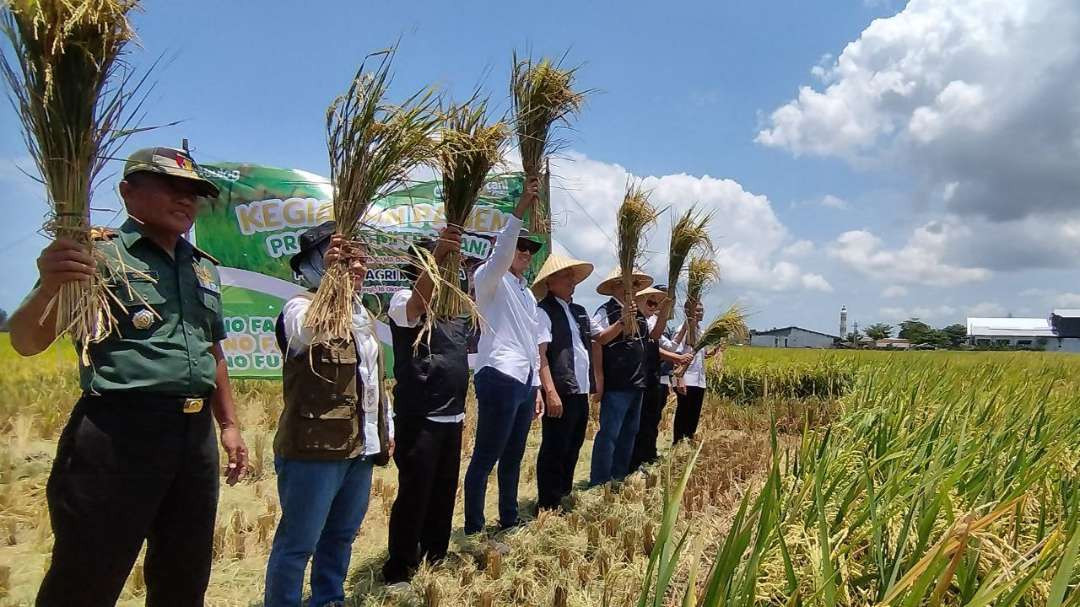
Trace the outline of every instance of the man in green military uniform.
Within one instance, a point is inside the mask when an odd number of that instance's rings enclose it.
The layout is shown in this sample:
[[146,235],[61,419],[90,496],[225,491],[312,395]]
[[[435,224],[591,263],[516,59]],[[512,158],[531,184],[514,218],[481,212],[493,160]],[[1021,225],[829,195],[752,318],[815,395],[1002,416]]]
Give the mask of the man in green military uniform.
[[144,567],[148,605],[201,605],[209,578],[219,481],[218,453],[210,411],[221,427],[221,442],[228,455],[227,483],[234,484],[244,473],[248,455],[237,425],[221,342],[225,334],[216,261],[181,237],[191,228],[201,197],[216,197],[218,188],[200,176],[187,151],[159,147],[136,151],[127,162],[119,189],[129,216],[119,230],[96,241],[97,257],[70,240],[56,240],[37,259],[41,279],[10,320],[11,343],[25,357],[44,351],[56,338],[54,311],[41,319],[62,283],[87,279],[103,263],[127,278],[109,286],[117,326],[103,341],[87,344],[88,364],[80,362],[81,395],[60,438],[46,493],[55,540],[51,563],[38,595],[37,605],[113,605],[145,540],[147,545]]

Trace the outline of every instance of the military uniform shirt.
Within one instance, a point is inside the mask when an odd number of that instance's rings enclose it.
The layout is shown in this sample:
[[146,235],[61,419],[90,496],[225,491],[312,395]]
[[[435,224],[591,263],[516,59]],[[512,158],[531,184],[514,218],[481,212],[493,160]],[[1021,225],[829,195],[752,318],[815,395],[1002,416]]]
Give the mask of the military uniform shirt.
[[123,308],[115,301],[109,302],[117,326],[103,341],[89,345],[89,366],[80,365],[80,384],[85,393],[137,390],[176,396],[205,396],[216,386],[216,363],[210,346],[226,337],[220,293],[220,281],[215,260],[182,238],[178,240],[173,258],[149,238],[144,237],[136,220],[128,219],[114,236],[94,244],[103,252],[110,267],[125,271],[128,287],[117,281],[109,285],[110,291],[123,304]]

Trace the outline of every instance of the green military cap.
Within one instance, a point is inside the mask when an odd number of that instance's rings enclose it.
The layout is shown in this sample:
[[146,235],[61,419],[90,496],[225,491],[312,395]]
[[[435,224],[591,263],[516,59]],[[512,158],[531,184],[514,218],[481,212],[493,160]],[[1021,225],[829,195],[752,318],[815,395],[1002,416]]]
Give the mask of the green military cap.
[[124,177],[139,172],[157,173],[190,180],[196,182],[200,188],[199,195],[212,198],[216,198],[219,194],[219,190],[213,183],[199,175],[196,164],[189,153],[180,149],[164,147],[152,147],[138,150],[129,156],[124,169]]

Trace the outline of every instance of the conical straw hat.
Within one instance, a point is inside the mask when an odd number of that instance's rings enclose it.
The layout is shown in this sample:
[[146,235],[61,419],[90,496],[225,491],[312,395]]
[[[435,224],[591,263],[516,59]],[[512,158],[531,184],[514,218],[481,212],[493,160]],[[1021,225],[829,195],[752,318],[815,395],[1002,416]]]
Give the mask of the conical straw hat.
[[[609,274],[606,278],[597,285],[597,293],[602,295],[613,296],[620,287],[622,276],[622,271],[617,265]],[[653,281],[652,277],[635,268],[633,275],[633,289],[635,293],[652,285]]]
[[668,295],[664,292],[651,286],[639,291],[635,295],[635,297],[640,297],[645,295],[654,294],[661,295],[665,297]]
[[555,254],[550,254],[536,276],[532,286],[532,291],[538,299],[544,297],[547,292],[547,278],[560,271],[568,268],[573,270],[575,284],[579,284],[593,272],[594,266],[590,263]]

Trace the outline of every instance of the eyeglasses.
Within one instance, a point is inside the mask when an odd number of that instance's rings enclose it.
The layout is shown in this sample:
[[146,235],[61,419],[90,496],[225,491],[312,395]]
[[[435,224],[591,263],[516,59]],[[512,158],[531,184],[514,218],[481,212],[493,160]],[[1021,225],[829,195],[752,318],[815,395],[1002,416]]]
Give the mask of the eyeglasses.
[[646,300],[646,304],[651,307],[655,307],[660,305],[660,302],[656,300]]

